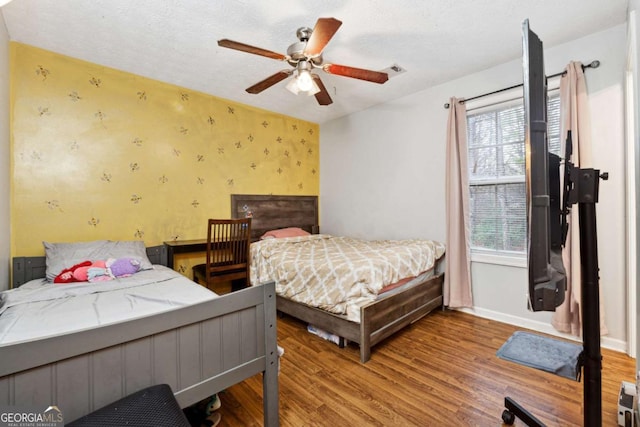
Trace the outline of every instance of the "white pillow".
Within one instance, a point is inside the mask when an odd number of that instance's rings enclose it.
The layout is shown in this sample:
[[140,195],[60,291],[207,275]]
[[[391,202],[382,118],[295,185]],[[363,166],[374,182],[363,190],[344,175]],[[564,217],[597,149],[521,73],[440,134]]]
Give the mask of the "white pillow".
[[52,282],[62,271],[84,261],[89,261],[106,260],[109,258],[134,258],[140,261],[140,270],[146,270],[154,268],[147,256],[145,247],[143,241],[119,241],[99,240],[89,242],[57,243],[43,242],[45,250],[46,262],[46,276],[47,280]]

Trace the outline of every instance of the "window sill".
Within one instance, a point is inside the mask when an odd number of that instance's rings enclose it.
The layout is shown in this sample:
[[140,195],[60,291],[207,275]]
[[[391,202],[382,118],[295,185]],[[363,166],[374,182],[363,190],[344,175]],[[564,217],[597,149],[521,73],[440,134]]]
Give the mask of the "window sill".
[[482,253],[478,252],[471,252],[471,262],[477,263],[490,264],[500,265],[523,268],[527,268],[527,260],[525,256],[509,255],[499,254]]

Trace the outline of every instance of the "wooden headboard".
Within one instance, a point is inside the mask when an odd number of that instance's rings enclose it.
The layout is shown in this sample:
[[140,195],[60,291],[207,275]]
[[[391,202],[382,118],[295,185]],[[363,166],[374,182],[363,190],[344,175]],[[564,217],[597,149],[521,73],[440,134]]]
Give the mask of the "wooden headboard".
[[265,195],[253,195],[231,194],[231,218],[244,218],[249,210],[252,215],[251,234],[252,240],[256,240],[268,230],[290,227],[299,227],[315,235],[319,232],[318,213],[318,196]]
[[[12,288],[16,288],[29,281],[35,279],[44,278],[46,275],[46,256],[34,256],[32,257],[14,257],[12,267]],[[146,250],[149,261],[153,264],[158,264],[166,266],[168,258],[167,249],[165,245],[158,245],[160,246],[147,247]]]

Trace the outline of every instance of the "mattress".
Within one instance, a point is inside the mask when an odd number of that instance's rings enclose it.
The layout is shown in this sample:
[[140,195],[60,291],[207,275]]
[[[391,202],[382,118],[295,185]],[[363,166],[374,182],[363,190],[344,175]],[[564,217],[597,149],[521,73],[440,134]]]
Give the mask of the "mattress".
[[80,282],[65,284],[54,284],[42,279],[33,280],[18,288],[0,293],[0,345],[4,345],[53,336],[151,315],[208,300],[216,298],[217,294],[195,283],[174,270],[155,264],[153,269],[141,271],[131,276],[104,282]]
[[[376,300],[385,287],[404,279],[432,273],[436,263],[444,254],[444,245],[437,241],[416,239],[402,240],[381,240],[373,241],[320,234],[307,236],[262,240],[251,245],[251,261],[250,272],[252,285],[275,281],[277,294],[285,298],[340,315],[345,315],[349,321],[359,322],[360,307]],[[415,284],[415,279],[411,284],[407,283],[402,288]]]

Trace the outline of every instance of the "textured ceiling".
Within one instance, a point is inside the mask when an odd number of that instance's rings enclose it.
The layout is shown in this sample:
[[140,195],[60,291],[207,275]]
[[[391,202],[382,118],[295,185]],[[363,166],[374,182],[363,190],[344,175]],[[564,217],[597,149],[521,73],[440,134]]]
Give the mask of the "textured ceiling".
[[[521,28],[523,20],[528,18],[532,29],[541,37],[546,48],[626,22],[627,0],[315,0],[13,0],[1,8],[11,40],[31,45],[81,59],[317,123],[321,123],[517,58],[521,55]],[[296,30],[301,26],[313,27],[318,17],[334,17],[344,23],[324,50],[324,61],[374,70],[382,70],[396,64],[407,70],[382,85],[318,72],[334,102],[328,106],[319,106],[313,97],[296,96],[285,89],[286,80],[256,95],[245,93],[246,88],[290,65],[284,62],[216,46],[218,39],[226,38],[285,54],[288,46],[297,41]]]

